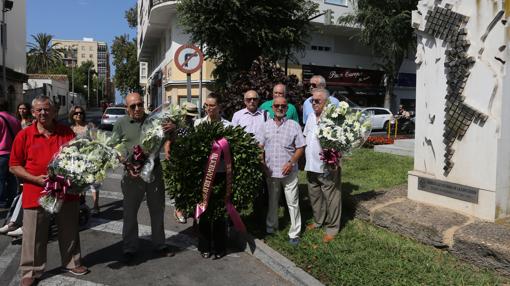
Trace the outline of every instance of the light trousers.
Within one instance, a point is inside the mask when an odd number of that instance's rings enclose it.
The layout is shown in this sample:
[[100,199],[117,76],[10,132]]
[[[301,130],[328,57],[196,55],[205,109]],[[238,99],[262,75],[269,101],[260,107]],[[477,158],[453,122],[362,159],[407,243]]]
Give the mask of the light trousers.
[[293,172],[284,178],[267,178],[269,201],[268,212],[266,220],[266,230],[268,233],[272,233],[278,229],[278,210],[280,194],[281,189],[283,188],[290,216],[291,224],[288,234],[290,238],[298,238],[301,230],[301,217],[299,205],[298,180],[297,172]]
[[146,183],[139,177],[134,178],[127,174],[125,174],[121,182],[121,188],[124,196],[123,203],[123,228],[122,232],[123,238],[123,249],[124,253],[135,253],[138,249],[139,240],[138,233],[138,223],[137,216],[141,203],[146,195],[151,223],[151,239],[153,244],[156,249],[162,249],[165,245],[164,219],[165,199],[165,192],[161,164],[156,164],[153,171],[155,181],[151,183]]
[[308,186],[308,192],[315,223],[318,227],[325,226],[327,234],[335,236],[339,231],[340,227],[342,207],[341,194],[341,168],[323,173],[307,172]]
[[[20,267],[22,278],[39,278],[43,273],[46,265],[47,255],[47,248],[49,228],[49,215],[42,207],[30,209],[24,209],[23,234]],[[81,266],[81,259],[79,233],[79,201],[72,201],[70,202],[64,202],[60,211],[56,214],[55,219],[58,229],[58,237],[62,266],[70,269]]]

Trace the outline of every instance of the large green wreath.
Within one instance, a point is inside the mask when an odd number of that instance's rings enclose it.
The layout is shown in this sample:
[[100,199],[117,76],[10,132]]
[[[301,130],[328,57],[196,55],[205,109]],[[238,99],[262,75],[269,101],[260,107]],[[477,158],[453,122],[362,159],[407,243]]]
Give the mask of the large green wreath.
[[[168,194],[175,199],[176,208],[191,214],[193,213],[197,204],[202,201],[202,186],[205,168],[212,149],[213,141],[225,137],[229,143],[233,161],[233,176],[231,201],[239,212],[249,210],[255,198],[260,192],[262,177],[260,158],[261,150],[253,136],[239,127],[225,127],[219,122],[201,124],[197,127],[183,132],[172,142],[169,161],[165,162],[164,177]],[[226,213],[224,200],[225,196],[225,178],[217,173],[207,210],[204,214],[211,218],[225,217]]]

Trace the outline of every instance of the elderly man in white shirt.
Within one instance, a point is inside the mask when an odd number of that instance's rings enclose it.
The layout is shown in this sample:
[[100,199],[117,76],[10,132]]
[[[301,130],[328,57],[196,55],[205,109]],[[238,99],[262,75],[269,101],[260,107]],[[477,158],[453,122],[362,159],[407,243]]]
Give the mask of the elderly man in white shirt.
[[270,117],[267,111],[258,108],[260,98],[258,94],[255,90],[249,90],[244,93],[244,103],[246,108],[240,110],[234,113],[232,120],[232,126],[240,126],[244,128],[246,132],[253,134],[255,136],[260,131],[261,127],[264,123]]
[[312,104],[314,112],[309,115],[303,133],[306,140],[306,147],[305,152],[306,160],[305,171],[307,171],[308,191],[309,197],[313,212],[314,222],[306,227],[309,230],[325,226],[326,233],[323,239],[325,243],[329,242],[334,239],[335,235],[339,232],[341,215],[341,168],[339,167],[334,170],[325,169],[324,163],[320,158],[320,154],[322,150],[316,132],[322,111],[329,101],[329,92],[325,89],[318,89],[312,90]]

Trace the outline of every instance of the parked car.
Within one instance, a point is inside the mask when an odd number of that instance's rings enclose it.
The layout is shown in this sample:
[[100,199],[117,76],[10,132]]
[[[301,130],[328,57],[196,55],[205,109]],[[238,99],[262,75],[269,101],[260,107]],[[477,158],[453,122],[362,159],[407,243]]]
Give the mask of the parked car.
[[393,124],[394,118],[393,114],[392,113],[389,109],[378,107],[354,107],[353,109],[366,113],[370,116],[372,128],[372,130],[382,129],[386,130],[388,128],[388,124]]
[[118,119],[128,114],[126,108],[122,107],[108,107],[102,115],[100,128],[103,129],[112,131],[113,127],[113,126]]

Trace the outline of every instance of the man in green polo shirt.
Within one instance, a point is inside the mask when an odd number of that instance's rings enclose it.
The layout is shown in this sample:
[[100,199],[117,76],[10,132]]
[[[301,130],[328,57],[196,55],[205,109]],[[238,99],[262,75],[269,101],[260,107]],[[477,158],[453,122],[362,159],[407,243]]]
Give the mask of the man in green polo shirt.
[[[156,252],[162,256],[173,256],[174,254],[165,243],[164,220],[165,198],[165,192],[161,164],[158,157],[156,158],[153,172],[155,179],[153,183],[147,183],[142,180],[139,173],[133,169],[129,162],[125,164],[125,171],[121,183],[121,188],[124,196],[123,203],[123,249],[125,261],[128,263],[132,261],[138,249],[138,225],[137,216],[140,205],[145,194],[151,219],[151,239]],[[146,116],[142,99],[139,93],[131,93],[126,96],[125,101],[127,107],[128,115],[118,120],[114,126],[113,133],[123,140],[131,156],[134,146],[140,145],[141,137],[141,128]],[[163,129],[167,132],[175,131],[175,125],[171,123],[163,125]]]
[[[263,103],[260,107],[260,109],[265,110],[269,113],[270,117],[273,118],[274,116],[274,112],[272,108],[274,98],[279,97],[285,97],[286,95],[286,86],[281,83],[277,83],[273,88],[273,100],[270,100]],[[296,107],[292,104],[288,103],[288,108],[286,114],[286,118],[291,119],[299,123],[298,113],[297,112]]]

